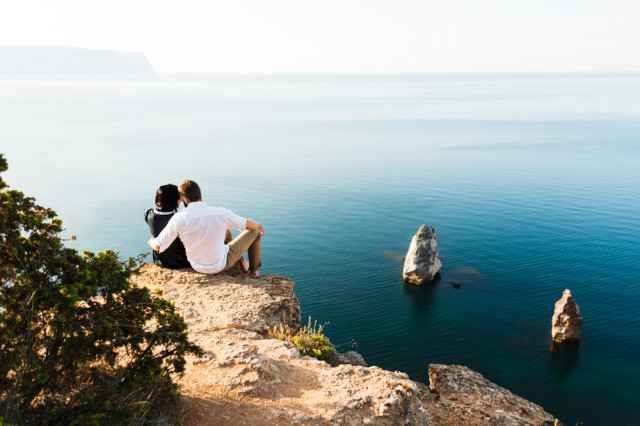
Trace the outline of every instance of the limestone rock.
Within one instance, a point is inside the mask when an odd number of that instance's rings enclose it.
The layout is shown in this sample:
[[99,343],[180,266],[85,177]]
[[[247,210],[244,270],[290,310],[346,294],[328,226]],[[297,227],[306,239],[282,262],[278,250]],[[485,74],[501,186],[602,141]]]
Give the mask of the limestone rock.
[[194,414],[190,408],[205,395],[241,399],[246,403],[245,409],[260,407],[260,414],[246,419],[246,423],[234,421],[221,421],[217,424],[339,424],[370,424],[391,425],[398,424],[398,418],[407,424],[427,425],[427,414],[421,411],[417,388],[404,373],[386,371],[376,367],[363,367],[343,364],[335,367],[311,357],[302,356],[292,343],[266,338],[257,333],[241,329],[226,329],[213,332],[209,340],[200,344],[206,352],[205,362],[192,362],[179,385],[187,410],[186,425],[201,423],[188,418]]
[[554,425],[554,417],[538,405],[518,396],[486,379],[480,374],[464,366],[451,365],[431,364],[429,368],[430,389],[437,395],[437,399],[441,405],[446,405],[450,411],[450,420],[456,413],[463,424],[493,424],[516,425]]
[[[211,275],[199,274],[190,269],[168,270],[149,264],[142,267],[139,275],[132,278],[133,282],[162,292],[185,318],[190,338],[204,350],[204,357],[188,357],[185,375],[177,380],[183,403],[183,424],[187,426],[216,425],[368,425],[491,424],[489,417],[500,420],[515,418],[512,405],[505,404],[492,411],[474,408],[475,417],[461,411],[463,406],[440,403],[425,384],[413,381],[404,373],[351,364],[364,363],[364,359],[354,351],[339,355],[345,363],[335,367],[311,357],[302,356],[292,343],[268,338],[268,327],[283,325],[297,330],[300,326],[300,308],[294,291],[295,284],[288,278],[270,275],[251,280],[243,273]],[[479,384],[476,376],[476,392],[472,397],[479,401],[496,400],[496,385]],[[521,414],[525,419],[537,418],[536,406],[503,390],[530,414]],[[455,377],[448,373],[440,376],[452,377],[448,387],[438,385],[446,379],[431,380],[443,399],[447,388],[456,389]],[[480,375],[462,367],[467,376]],[[451,395],[446,399],[453,401],[455,397]]]
[[437,234],[434,228],[423,224],[419,229],[412,239],[405,261],[403,271],[403,279],[407,282],[415,284],[420,284],[423,282],[433,281],[441,268],[441,263],[438,257],[437,240]]
[[357,352],[353,351],[348,351],[344,353],[336,352],[338,364],[346,364],[365,367],[368,365],[362,355]]
[[204,336],[210,332],[221,329],[240,328],[266,335],[270,327],[282,325],[288,326],[294,333],[300,329],[300,308],[298,300],[294,292],[295,284],[288,278],[272,275],[265,275],[257,279],[251,279],[245,274],[234,275],[222,274],[211,275],[198,273],[189,268],[177,270],[164,269],[151,264],[146,264],[141,269],[140,274],[132,278],[132,282],[154,289],[161,290],[166,298],[180,308],[193,336]]
[[578,306],[568,288],[563,293],[562,298],[555,303],[555,307],[554,314],[552,318],[552,338],[554,342],[561,343],[565,343],[578,342],[581,336],[580,329],[583,323],[583,319]]
[[350,364],[364,364],[363,357],[354,352],[339,354],[344,365],[333,367],[323,361],[301,355],[292,343],[268,338],[268,328],[282,324],[296,330],[300,329],[300,310],[292,281],[283,277],[268,275],[253,280],[242,274],[235,276],[225,274],[211,275],[199,274],[190,269],[170,270],[147,264],[142,267],[139,275],[132,277],[134,283],[163,291],[164,297],[172,301],[187,323],[190,338],[204,350],[203,358],[190,357],[185,374],[178,382],[184,406],[184,425],[229,425],[359,424],[395,425],[400,423],[420,425],[428,425],[428,412],[423,409],[416,385],[403,373]]

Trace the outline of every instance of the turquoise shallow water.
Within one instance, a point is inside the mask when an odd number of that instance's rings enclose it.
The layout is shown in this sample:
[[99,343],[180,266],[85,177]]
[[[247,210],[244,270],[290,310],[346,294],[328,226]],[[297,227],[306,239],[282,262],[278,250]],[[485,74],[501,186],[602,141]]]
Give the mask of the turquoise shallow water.
[[[407,372],[414,379],[427,382],[428,363],[452,363],[470,366],[491,380],[539,404],[568,424],[640,424],[640,319],[640,75],[583,75],[228,76],[74,77],[4,77],[0,78],[0,149],[11,163],[6,181],[55,209],[64,220],[67,235],[78,235],[74,247],[95,250],[113,248],[125,257],[146,251],[148,235],[142,216],[159,184],[191,178],[202,184],[205,200],[262,222],[266,228],[263,271],[294,278],[303,314],[324,323],[327,334],[346,351],[352,339],[370,364]],[[412,236],[423,222],[434,226],[439,234],[442,280],[434,286],[408,287],[401,283],[401,261]],[[554,302],[570,287],[586,321],[578,350],[550,351],[550,323]],[[453,280],[463,284],[457,291],[448,284]]]

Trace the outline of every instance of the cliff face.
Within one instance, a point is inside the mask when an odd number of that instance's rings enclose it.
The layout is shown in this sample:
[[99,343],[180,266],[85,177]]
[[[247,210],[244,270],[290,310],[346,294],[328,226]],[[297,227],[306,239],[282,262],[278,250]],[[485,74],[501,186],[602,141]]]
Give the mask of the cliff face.
[[126,74],[155,73],[144,53],[136,52],[122,52],[111,50],[95,50],[61,46],[0,46],[0,74]]
[[295,284],[289,278],[267,275],[253,280],[242,274],[204,275],[187,270],[171,271],[147,264],[133,280],[139,285],[162,290],[165,297],[176,305],[188,323],[190,338],[204,350],[205,358],[191,358],[185,374],[179,382],[184,404],[183,411],[185,425],[350,424],[402,424],[423,425],[444,423],[465,424],[497,424],[530,425],[553,424],[554,418],[540,407],[501,388],[466,367],[430,365],[431,388],[421,383],[412,381],[404,373],[387,371],[379,368],[344,365],[333,367],[322,361],[301,356],[293,344],[268,338],[268,328],[282,324],[296,330],[300,327],[300,307],[294,292]]

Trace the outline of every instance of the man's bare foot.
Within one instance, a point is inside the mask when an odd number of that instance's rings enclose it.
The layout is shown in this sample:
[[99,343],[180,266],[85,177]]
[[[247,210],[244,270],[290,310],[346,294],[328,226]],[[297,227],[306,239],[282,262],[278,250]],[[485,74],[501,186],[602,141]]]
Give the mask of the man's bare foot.
[[249,271],[249,264],[243,257],[241,263],[241,264],[243,272],[246,273]]
[[260,276],[259,271],[251,271],[253,272],[249,273],[249,277],[254,278],[258,278]]

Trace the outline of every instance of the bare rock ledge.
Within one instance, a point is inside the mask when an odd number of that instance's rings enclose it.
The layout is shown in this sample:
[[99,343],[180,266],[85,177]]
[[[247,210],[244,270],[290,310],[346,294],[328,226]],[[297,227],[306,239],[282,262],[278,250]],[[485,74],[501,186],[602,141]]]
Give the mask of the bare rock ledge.
[[284,277],[268,275],[253,280],[242,274],[202,275],[189,269],[165,270],[148,263],[132,281],[139,285],[162,290],[165,298],[173,302],[186,320],[192,340],[204,350],[205,358],[190,358],[185,375],[179,381],[183,402],[183,425],[367,425],[426,425],[446,423],[461,425],[495,424],[516,425],[553,424],[554,418],[537,405],[518,397],[483,378],[480,374],[461,366],[430,365],[431,387],[409,379],[405,373],[387,371],[375,366],[365,367],[345,364],[334,367],[313,358],[301,356],[293,344],[268,338],[268,328],[282,324],[297,330],[300,326],[300,310],[294,282]]

